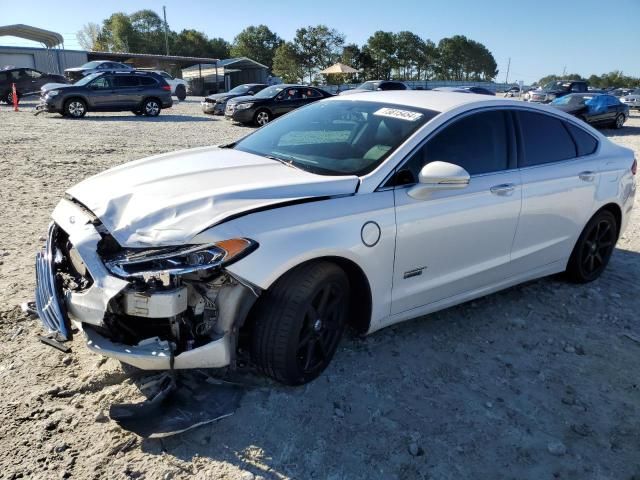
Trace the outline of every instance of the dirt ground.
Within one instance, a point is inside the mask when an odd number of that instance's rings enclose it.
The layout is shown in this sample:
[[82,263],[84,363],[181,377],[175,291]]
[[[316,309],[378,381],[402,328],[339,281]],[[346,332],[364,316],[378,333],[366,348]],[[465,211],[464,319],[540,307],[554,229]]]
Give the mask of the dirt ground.
[[[288,388],[248,377],[256,386],[249,388],[234,416],[168,439],[144,439],[124,430],[104,416],[110,404],[139,398],[138,383],[113,360],[106,361],[87,351],[78,335],[68,355],[38,343],[39,321],[25,317],[15,305],[32,298],[34,286],[33,257],[44,236],[51,211],[67,187],[106,168],[155,153],[233,140],[251,130],[203,115],[196,99],[189,99],[155,119],[137,118],[130,114],[90,114],[83,120],[68,120],[56,115],[32,116],[33,103],[24,105],[18,114],[0,106],[0,438],[0,478],[157,479],[435,479],[531,479],[640,480],[640,287],[640,206],[638,200],[630,227],[620,240],[609,267],[599,281],[583,286],[568,285],[558,278],[542,279],[361,338],[345,338],[328,372],[306,387]],[[640,160],[640,114],[636,113],[621,131],[606,131],[613,141],[633,148]]]

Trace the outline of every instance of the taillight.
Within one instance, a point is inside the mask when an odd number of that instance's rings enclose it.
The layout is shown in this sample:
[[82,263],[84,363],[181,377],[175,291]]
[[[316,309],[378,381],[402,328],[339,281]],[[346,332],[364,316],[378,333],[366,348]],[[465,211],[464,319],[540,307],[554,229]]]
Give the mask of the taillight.
[[637,171],[637,161],[635,158],[634,161],[631,167],[631,171],[632,175],[636,175]]
[[162,89],[166,91],[171,91],[171,86],[169,85],[164,85],[163,84]]

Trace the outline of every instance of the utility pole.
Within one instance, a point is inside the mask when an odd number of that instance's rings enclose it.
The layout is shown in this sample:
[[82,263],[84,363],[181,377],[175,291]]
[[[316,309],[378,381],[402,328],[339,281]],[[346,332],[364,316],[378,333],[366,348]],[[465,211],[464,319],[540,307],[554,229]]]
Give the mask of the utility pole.
[[563,68],[562,78],[564,79],[564,78],[566,74],[566,64]]
[[510,66],[511,58],[509,57],[508,61],[508,65],[506,74],[505,83],[508,84],[508,80],[509,76]]
[[166,6],[163,6],[164,25],[165,39],[166,55],[169,56],[169,52],[168,33],[168,26],[166,16]]

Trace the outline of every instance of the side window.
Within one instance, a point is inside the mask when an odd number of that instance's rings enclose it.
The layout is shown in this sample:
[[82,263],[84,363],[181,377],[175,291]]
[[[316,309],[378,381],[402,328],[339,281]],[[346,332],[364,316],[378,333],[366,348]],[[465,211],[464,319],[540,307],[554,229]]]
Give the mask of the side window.
[[577,149],[578,156],[590,155],[590,154],[594,153],[597,148],[598,144],[597,140],[593,136],[586,132],[582,129],[572,124],[567,122],[565,125],[569,131],[575,142]]
[[97,69],[99,70],[103,70],[109,68],[109,63],[103,63],[99,65],[98,65]]
[[502,171],[508,169],[509,160],[509,136],[506,116],[503,111],[489,111],[469,115],[447,126],[433,137],[422,147],[418,150],[398,173],[393,184],[398,185],[409,184],[417,182],[418,175],[423,166],[434,161],[442,161],[455,164],[465,168],[470,175],[475,175]]
[[616,106],[620,104],[619,100],[615,97],[608,95],[610,96],[606,96],[606,104],[609,106]]
[[576,157],[576,147],[562,121],[554,117],[539,113],[519,111],[517,113],[519,120],[524,153],[524,158],[520,160],[520,167],[534,166],[569,159]]
[[164,78],[171,80],[173,79],[173,77],[167,73],[165,72],[161,72],[160,75]]
[[91,83],[90,85],[92,89],[99,89],[99,90],[112,88],[112,81],[110,77],[103,75],[98,78],[92,82]]
[[141,85],[146,86],[154,86],[157,84],[156,80],[150,77],[140,77],[140,81]]
[[126,88],[135,87],[139,86],[139,78],[131,75],[121,75],[115,77],[115,86],[118,88]]
[[29,76],[34,79],[38,79],[42,77],[42,75],[40,72],[33,70],[28,69],[26,71]]
[[0,83],[3,83],[8,81],[8,77],[7,73],[0,72]]
[[318,98],[322,97],[322,94],[318,91],[314,89],[308,88],[310,89],[303,89],[301,90],[301,94],[303,99],[314,98]]

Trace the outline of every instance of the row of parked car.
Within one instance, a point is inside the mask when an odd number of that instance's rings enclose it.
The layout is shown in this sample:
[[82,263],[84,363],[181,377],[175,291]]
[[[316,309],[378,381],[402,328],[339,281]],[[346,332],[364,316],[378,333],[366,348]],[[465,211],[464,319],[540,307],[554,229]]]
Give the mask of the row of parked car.
[[[272,86],[266,84],[252,83],[238,86],[228,92],[209,95],[201,103],[203,112],[208,114],[221,115],[239,123],[263,126],[274,118],[300,107],[318,100],[334,96],[326,90],[310,86],[291,84],[284,84]],[[359,93],[377,91],[408,90],[407,84],[397,81],[374,80],[365,82],[356,88],[339,92],[338,95],[350,95]],[[470,86],[468,87],[440,87],[433,90],[490,95],[496,94],[482,87]]]
[[169,108],[172,104],[171,96],[175,95],[180,100],[185,100],[187,93],[187,82],[174,77],[162,70],[142,69],[135,69],[125,64],[106,61],[92,61],[79,67],[67,69],[64,76],[42,72],[29,68],[7,68],[0,71],[0,100],[12,105],[14,100],[13,86],[15,85],[17,100],[27,96],[40,94],[41,102],[38,109],[75,117],[82,117],[89,111],[115,111],[130,110],[137,114],[158,115],[162,108]]
[[[252,83],[238,86],[228,92],[208,96],[201,102],[203,113],[220,115],[239,123],[263,126],[274,118],[307,104],[333,95],[320,88],[302,85],[283,85],[269,86],[265,84]],[[574,81],[570,82],[553,82],[538,90],[530,91],[526,101],[541,103],[549,103],[554,107],[569,113],[594,126],[621,128],[628,118],[630,108],[636,104],[640,107],[640,91],[619,99],[612,94],[589,90],[587,82]],[[398,90],[408,90],[406,84],[396,81],[375,80],[366,82],[356,88],[337,93],[341,95],[351,95],[364,92]],[[432,90],[439,91],[495,95],[495,93],[478,86],[464,86],[462,87],[440,87]]]

